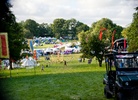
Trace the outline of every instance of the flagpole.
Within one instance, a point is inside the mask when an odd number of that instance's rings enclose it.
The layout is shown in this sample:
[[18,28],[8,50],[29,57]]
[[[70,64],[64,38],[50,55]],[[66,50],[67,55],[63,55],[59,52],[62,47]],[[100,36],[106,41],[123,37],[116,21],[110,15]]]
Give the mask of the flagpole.
[[11,74],[11,65],[10,68],[10,79],[12,77]]
[[114,47],[114,42],[115,36],[114,36],[116,32],[116,30],[114,30],[112,34],[111,47],[112,50]]
[[[8,51],[9,51],[8,53],[9,53],[8,55],[9,55],[9,64],[10,64],[10,68],[9,69],[10,70],[10,78],[12,78],[12,75],[11,75],[11,69],[12,69],[12,61],[11,61],[11,57],[10,57],[10,50],[9,50],[9,45],[8,45]],[[8,33],[7,33],[7,41],[10,42],[8,41]],[[8,43],[8,44],[10,44]]]

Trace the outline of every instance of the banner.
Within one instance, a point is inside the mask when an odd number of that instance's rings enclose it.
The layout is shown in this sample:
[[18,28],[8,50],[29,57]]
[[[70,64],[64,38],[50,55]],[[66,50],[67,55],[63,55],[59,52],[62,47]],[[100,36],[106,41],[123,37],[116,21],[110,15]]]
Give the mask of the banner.
[[102,40],[103,31],[107,29],[106,28],[102,28],[101,30],[100,28],[99,39],[100,40]]
[[34,50],[33,45],[33,41],[30,39],[28,39],[28,42],[30,49],[32,52],[32,54]]
[[100,30],[99,36],[99,40],[102,40],[102,36],[103,32],[101,31]]
[[112,46],[112,50],[114,46],[114,36],[116,32],[116,30],[114,30],[112,34],[112,44],[111,42]]
[[0,58],[9,58],[9,52],[8,39],[7,33],[0,33]]
[[127,42],[125,38],[124,40],[124,50],[125,50],[127,46]]
[[37,59],[37,53],[35,49],[33,52],[33,57],[36,61]]

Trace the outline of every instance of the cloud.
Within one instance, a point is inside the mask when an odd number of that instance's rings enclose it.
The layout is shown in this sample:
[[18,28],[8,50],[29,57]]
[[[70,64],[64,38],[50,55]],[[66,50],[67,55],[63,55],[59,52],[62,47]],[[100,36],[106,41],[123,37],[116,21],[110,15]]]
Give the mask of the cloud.
[[89,26],[94,22],[101,19],[101,18],[105,18],[105,17],[110,19],[115,23],[122,26],[125,26],[131,23],[132,22],[133,14],[135,11],[134,9],[138,4],[137,0],[95,0],[11,0],[11,2],[13,6],[11,10],[12,10],[15,15],[17,19],[17,21],[20,21],[28,19],[32,19],[39,23],[52,23],[54,19],[59,18],[69,19],[74,18],[79,21],[83,22],[85,24],[89,25]]

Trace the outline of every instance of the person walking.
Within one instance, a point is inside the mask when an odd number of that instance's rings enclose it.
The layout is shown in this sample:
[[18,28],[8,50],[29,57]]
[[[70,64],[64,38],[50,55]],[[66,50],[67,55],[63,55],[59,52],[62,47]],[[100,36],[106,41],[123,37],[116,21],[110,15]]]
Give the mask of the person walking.
[[65,59],[64,62],[64,66],[67,66],[67,63]]
[[42,64],[41,71],[44,71],[44,66]]

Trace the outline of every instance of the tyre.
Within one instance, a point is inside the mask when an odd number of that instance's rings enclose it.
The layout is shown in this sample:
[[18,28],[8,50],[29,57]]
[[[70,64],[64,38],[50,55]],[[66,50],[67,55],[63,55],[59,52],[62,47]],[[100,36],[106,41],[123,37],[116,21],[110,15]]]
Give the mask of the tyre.
[[126,100],[123,94],[123,93],[120,92],[118,93],[117,94],[116,100]]
[[104,90],[104,94],[106,98],[112,98],[112,94],[108,92],[109,90],[108,86],[105,86]]

